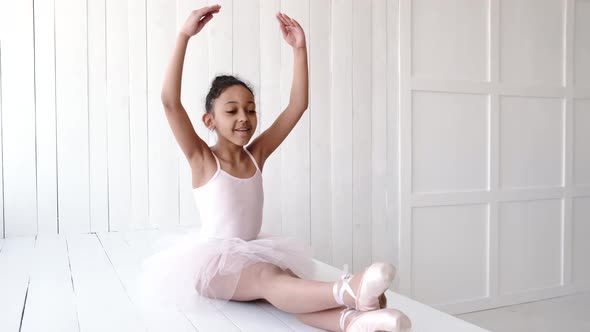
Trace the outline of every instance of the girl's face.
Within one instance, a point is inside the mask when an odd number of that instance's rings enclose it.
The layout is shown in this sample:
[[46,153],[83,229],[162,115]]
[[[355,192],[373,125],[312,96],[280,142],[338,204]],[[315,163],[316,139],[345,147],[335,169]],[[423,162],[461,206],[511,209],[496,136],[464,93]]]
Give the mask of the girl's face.
[[257,125],[257,115],[254,97],[250,91],[241,85],[235,85],[226,89],[213,103],[213,110],[215,117],[211,118],[213,127],[215,128],[219,139],[225,139],[237,145],[242,146],[246,145],[250,140],[254,133]]

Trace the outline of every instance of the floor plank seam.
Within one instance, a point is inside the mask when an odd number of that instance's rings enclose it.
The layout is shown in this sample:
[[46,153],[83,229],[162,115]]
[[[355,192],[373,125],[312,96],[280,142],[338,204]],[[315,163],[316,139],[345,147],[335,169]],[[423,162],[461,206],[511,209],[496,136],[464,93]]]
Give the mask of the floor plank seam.
[[21,332],[25,311],[28,295],[30,284],[30,275],[28,281],[23,305],[21,314],[19,328],[19,332]]
[[23,305],[20,319],[19,328],[19,332],[22,330],[22,325],[23,323],[27,300],[28,298],[28,294],[30,287],[31,278],[33,266],[35,264],[31,264],[34,262],[35,258],[35,251],[36,251],[38,235],[35,235],[35,237],[32,251],[32,255],[28,272],[28,278],[26,291]]
[[[137,310],[136,304],[132,297],[129,293],[126,286],[118,272],[113,262],[112,261],[107,249],[105,247],[99,235],[96,232],[92,234],[96,237],[100,244],[106,257],[108,260],[112,269],[123,289],[125,294],[128,298],[136,317],[140,317],[141,316],[139,312]],[[149,330],[146,326],[145,328],[145,332],[149,331]]]
[[217,308],[214,308],[218,311],[236,327],[239,331],[244,331],[231,319],[228,315],[227,316],[225,312]]
[[182,313],[184,317],[195,330],[197,332],[199,332],[199,330],[193,323],[189,318],[187,315],[187,313],[183,311]]
[[[275,314],[272,310],[268,310],[268,308],[260,303],[258,300],[256,303],[257,306],[261,308],[268,313],[284,324],[289,330],[294,331],[295,331],[290,325],[279,316]],[[277,310],[281,310],[279,309],[277,308]]]
[[68,264],[70,277],[72,289],[72,293],[75,305],[75,317],[78,330],[78,332],[82,331],[81,330],[79,317],[77,301],[77,296],[75,286],[73,279],[73,275],[72,271],[71,264],[70,254],[68,241],[66,236],[64,236],[64,238],[66,246],[66,251],[68,260]]
[[125,284],[121,278],[110,257],[108,252],[104,246],[98,234],[94,233],[94,234],[98,240],[102,248],[104,253],[106,256],[110,264],[112,269],[124,290],[128,298],[131,303],[135,303],[134,302],[129,293],[125,285]]

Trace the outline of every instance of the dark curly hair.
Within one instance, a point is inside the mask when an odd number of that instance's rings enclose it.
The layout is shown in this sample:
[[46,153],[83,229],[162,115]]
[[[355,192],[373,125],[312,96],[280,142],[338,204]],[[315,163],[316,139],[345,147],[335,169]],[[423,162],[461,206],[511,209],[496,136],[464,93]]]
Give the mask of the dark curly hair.
[[240,85],[246,88],[254,95],[252,89],[244,82],[238,78],[234,76],[228,75],[221,75],[216,77],[213,81],[210,89],[206,97],[205,106],[205,111],[213,115],[213,104],[216,99],[228,88],[235,85]]

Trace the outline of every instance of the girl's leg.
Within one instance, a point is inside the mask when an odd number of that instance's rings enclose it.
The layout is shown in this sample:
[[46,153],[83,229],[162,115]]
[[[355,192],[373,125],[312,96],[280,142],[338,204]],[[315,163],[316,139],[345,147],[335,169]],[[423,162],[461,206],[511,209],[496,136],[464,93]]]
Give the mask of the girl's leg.
[[[245,268],[242,272],[235,292],[231,299],[238,301],[248,301],[258,299],[265,299],[273,305],[281,310],[292,313],[303,313],[314,312],[339,307],[332,295],[332,290],[333,282],[323,282],[311,280],[304,280],[297,277],[290,271],[286,271],[277,266],[267,263],[256,263]],[[216,283],[215,279],[212,284]]]
[[[274,265],[265,263],[258,263],[245,268],[242,272],[235,291],[230,299],[237,301],[248,301],[260,299],[265,299],[276,307],[284,311],[297,314],[297,318],[308,325],[331,331],[340,331],[340,320],[345,307],[335,303],[331,290],[333,283],[308,280],[303,280],[299,278],[289,270],[285,271]],[[216,289],[224,288],[228,281],[218,277],[211,281],[211,286]],[[355,287],[360,282],[361,274],[354,277],[351,281],[351,286]],[[349,323],[354,315],[350,315],[344,323],[345,328]],[[369,312],[356,312],[369,314],[381,312],[381,310]],[[391,324],[392,316],[384,319]],[[381,301],[381,307],[385,307],[385,303]],[[353,303],[352,298],[348,298],[349,302]],[[219,295],[219,291],[214,293]]]
[[[276,307],[284,311],[297,314],[321,311],[339,307],[343,304],[337,304],[333,294],[334,282],[324,282],[312,280],[304,280],[299,278],[290,271],[286,271],[277,266],[267,263],[256,263],[243,270],[231,300],[246,301],[257,299],[265,299]],[[363,273],[359,273],[350,280],[351,289],[356,289],[362,279]],[[355,301],[349,294],[344,293],[344,304],[354,306]],[[380,295],[379,302],[383,304],[384,297]]]
[[308,325],[321,329],[329,331],[341,331],[339,326],[341,314],[345,307],[340,307],[336,308],[323,311],[307,313],[299,314],[295,315],[299,320]]

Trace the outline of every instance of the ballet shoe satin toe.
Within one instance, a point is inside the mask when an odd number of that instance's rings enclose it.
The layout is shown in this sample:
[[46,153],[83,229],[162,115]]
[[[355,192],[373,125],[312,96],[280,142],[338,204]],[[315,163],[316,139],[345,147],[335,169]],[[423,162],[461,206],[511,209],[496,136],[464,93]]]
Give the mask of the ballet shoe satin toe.
[[365,269],[360,282],[355,291],[353,291],[349,283],[353,276],[345,272],[339,281],[334,284],[333,289],[334,298],[338,304],[343,305],[350,306],[344,303],[344,292],[347,292],[355,301],[354,306],[356,310],[363,311],[368,311],[380,309],[386,307],[386,299],[384,293],[394,279],[396,272],[395,267],[390,263],[377,262]]
[[[372,332],[376,331],[399,332],[410,332],[412,325],[410,319],[402,312],[396,309],[383,309],[366,312],[359,311],[349,308],[342,311],[340,322],[340,327],[343,332]],[[348,323],[346,322],[347,318],[350,319]]]

